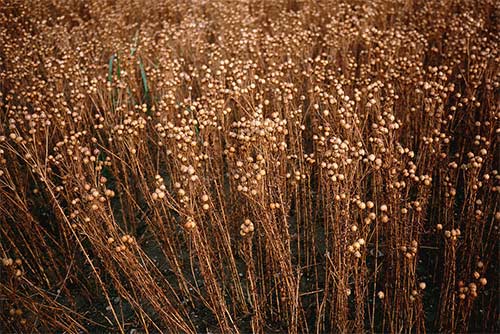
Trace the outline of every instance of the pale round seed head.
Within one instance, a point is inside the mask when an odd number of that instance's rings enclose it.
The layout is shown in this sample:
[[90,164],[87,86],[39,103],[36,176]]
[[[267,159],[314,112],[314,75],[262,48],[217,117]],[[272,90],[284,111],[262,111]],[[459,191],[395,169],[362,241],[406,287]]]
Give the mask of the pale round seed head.
[[184,227],[188,230],[194,229],[196,226],[196,224],[193,219],[189,218],[184,225]]

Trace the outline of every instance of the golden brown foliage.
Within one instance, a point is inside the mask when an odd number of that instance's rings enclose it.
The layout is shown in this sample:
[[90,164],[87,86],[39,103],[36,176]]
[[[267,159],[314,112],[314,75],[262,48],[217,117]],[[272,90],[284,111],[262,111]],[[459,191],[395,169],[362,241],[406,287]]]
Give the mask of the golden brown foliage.
[[0,2],[0,287],[0,327],[9,332],[128,332],[132,330],[189,333],[215,331],[226,333],[251,332],[427,332],[498,331],[497,274],[499,209],[499,75],[498,10],[493,0],[422,1],[418,0],[329,1],[49,0],[5,0]]

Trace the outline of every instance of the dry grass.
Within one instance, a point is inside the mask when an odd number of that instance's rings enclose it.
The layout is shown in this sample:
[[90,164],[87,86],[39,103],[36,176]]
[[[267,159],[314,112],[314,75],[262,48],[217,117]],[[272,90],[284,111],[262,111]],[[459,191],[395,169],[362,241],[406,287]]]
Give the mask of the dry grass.
[[384,0],[370,1],[243,1],[5,0],[0,2],[0,313],[0,327],[6,332],[178,332],[267,333],[382,332],[401,333],[499,331],[498,285],[499,165],[499,84],[498,3],[493,0],[419,1]]

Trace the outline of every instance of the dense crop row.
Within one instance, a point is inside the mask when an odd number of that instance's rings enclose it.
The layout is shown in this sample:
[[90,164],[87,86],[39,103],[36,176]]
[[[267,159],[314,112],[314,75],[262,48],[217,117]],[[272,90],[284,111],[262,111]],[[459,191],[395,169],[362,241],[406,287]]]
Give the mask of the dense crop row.
[[7,332],[101,332],[105,331],[262,333],[277,332],[438,332],[499,331],[498,280],[499,170],[499,8],[494,0],[257,1],[49,0],[5,0],[0,2],[0,324]]

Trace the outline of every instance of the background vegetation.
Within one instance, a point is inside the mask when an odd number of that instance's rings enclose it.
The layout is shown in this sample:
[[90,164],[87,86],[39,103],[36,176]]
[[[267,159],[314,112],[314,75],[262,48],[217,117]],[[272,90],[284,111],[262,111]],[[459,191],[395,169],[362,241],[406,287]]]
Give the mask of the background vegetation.
[[257,1],[121,0],[2,0],[0,8],[0,326],[6,332],[183,332],[261,333],[386,332],[499,332],[498,278],[499,172],[499,60],[498,1],[490,0]]

